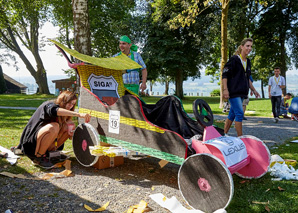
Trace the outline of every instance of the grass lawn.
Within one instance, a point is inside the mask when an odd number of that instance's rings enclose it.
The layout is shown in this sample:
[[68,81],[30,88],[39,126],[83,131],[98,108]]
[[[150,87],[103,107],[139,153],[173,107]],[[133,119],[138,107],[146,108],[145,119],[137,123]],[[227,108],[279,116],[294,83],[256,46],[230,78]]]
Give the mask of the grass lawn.
[[[271,103],[270,99],[259,99],[251,98],[246,110],[249,111],[255,111],[255,114],[250,115],[252,116],[271,117],[272,113],[271,112]],[[197,99],[199,98],[205,100],[209,105],[212,110],[213,114],[223,114],[221,109],[219,107],[220,97],[197,97],[187,96],[182,100],[184,108],[187,113],[193,113],[192,106],[193,102]],[[151,104],[155,103],[161,98],[157,97],[142,97],[142,98],[146,103]]]
[[[297,212],[298,208],[298,204],[297,181],[272,181],[269,173],[259,179],[253,179],[249,180],[240,178],[233,174],[234,186],[234,195],[232,201],[226,210],[230,212]],[[0,145],[8,148],[18,144],[22,131],[30,117],[35,112],[32,110],[0,109]],[[46,100],[53,99],[55,96],[25,95],[0,95],[0,106],[18,106],[37,107]],[[17,166],[12,166],[5,160],[0,157],[0,171],[8,171],[16,174],[21,173],[27,173],[32,174],[41,170],[37,167],[33,166],[27,157],[22,157],[18,161]],[[298,144],[289,142],[298,137],[289,139],[282,145],[275,149],[271,150],[271,154],[278,154],[283,158],[298,160]],[[269,100],[265,99],[251,99],[247,110],[256,111],[256,116],[271,117],[271,104]],[[219,104],[219,97],[202,97],[210,106],[214,114],[221,114],[221,109],[218,108]],[[192,113],[192,102],[198,97],[187,97],[183,102],[184,107],[187,112]],[[148,97],[144,97],[145,103],[154,103],[160,98]],[[68,151],[72,151],[72,143],[68,139],[64,150]]]

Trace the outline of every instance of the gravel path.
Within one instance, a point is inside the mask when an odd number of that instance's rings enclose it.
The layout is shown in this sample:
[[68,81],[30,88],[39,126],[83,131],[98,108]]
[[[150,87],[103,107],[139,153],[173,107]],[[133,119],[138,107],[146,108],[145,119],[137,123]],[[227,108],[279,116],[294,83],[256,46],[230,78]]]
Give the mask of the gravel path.
[[[14,212],[88,212],[84,207],[85,203],[94,209],[98,208],[110,200],[110,204],[105,212],[124,213],[130,206],[138,204],[142,200],[148,202],[152,212],[169,212],[161,207],[149,198],[149,194],[162,193],[169,198],[176,196],[179,201],[185,206],[187,206],[179,191],[177,181],[177,175],[180,166],[170,163],[161,169],[158,163],[160,159],[140,157],[140,159],[130,159],[126,158],[124,164],[118,167],[101,170],[93,168],[87,168],[78,164],[75,158],[71,158],[72,164],[73,177],[50,179],[46,181],[11,178],[0,176],[0,190],[1,194],[0,205],[0,212],[5,212],[8,208]],[[298,122],[292,121],[288,119],[282,119],[276,124],[270,118],[252,117],[246,117],[249,119],[243,122],[243,133],[249,135],[253,135],[261,139],[270,147],[281,143],[286,139],[294,136],[298,136]],[[215,120],[221,120],[226,119],[227,115],[215,115]],[[31,177],[41,177],[50,171],[46,171],[41,173],[35,174]],[[236,133],[233,127],[229,134],[235,137]],[[51,172],[59,172],[64,169],[56,169]],[[0,171],[4,171],[1,167]]]
[[[150,194],[161,193],[168,197],[176,196],[185,207],[186,205],[180,194],[177,184],[177,174],[180,166],[170,163],[163,168],[159,168],[158,159],[153,158],[133,159],[126,159],[123,165],[108,169],[98,170],[92,167],[88,168],[79,165],[73,157],[72,160],[72,171],[76,174],[72,177],[52,179],[45,181],[39,180],[13,179],[0,176],[0,190],[1,194],[0,207],[0,212],[10,209],[15,212],[89,212],[84,208],[84,204],[86,204],[95,210],[110,200],[110,203],[105,213],[111,212],[122,213],[129,209],[129,207],[137,204],[142,200],[148,202],[152,212],[170,212],[158,206],[149,196]],[[34,176],[41,177],[50,171],[46,171],[43,173],[34,174]],[[63,169],[56,169],[51,172],[59,172]]]

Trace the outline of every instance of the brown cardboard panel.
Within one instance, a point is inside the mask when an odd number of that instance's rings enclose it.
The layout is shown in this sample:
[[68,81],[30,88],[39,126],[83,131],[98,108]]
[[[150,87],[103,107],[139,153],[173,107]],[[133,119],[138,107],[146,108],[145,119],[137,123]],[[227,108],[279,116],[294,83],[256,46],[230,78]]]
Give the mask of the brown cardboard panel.
[[98,160],[93,166],[94,167],[98,169],[102,169],[118,166],[123,164],[124,163],[124,159],[123,156],[110,157],[106,156],[100,156]]

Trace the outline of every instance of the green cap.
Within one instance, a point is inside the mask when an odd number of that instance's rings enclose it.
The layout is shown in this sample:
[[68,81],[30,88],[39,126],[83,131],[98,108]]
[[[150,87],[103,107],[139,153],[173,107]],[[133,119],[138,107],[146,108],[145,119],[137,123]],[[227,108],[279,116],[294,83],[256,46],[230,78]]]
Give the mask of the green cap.
[[131,41],[130,38],[128,36],[124,35],[120,37],[120,41],[129,43],[130,45]]

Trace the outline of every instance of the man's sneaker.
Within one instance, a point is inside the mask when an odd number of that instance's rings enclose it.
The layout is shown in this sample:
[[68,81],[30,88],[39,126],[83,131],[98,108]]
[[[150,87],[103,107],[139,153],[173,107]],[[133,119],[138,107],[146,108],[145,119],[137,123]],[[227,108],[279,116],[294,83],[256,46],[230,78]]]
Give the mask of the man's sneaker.
[[33,163],[36,165],[41,167],[45,169],[50,169],[54,167],[54,165],[46,156],[46,155],[41,156],[43,157],[38,157],[34,158]]
[[275,123],[278,123],[279,119],[278,117],[275,117],[274,120]]

